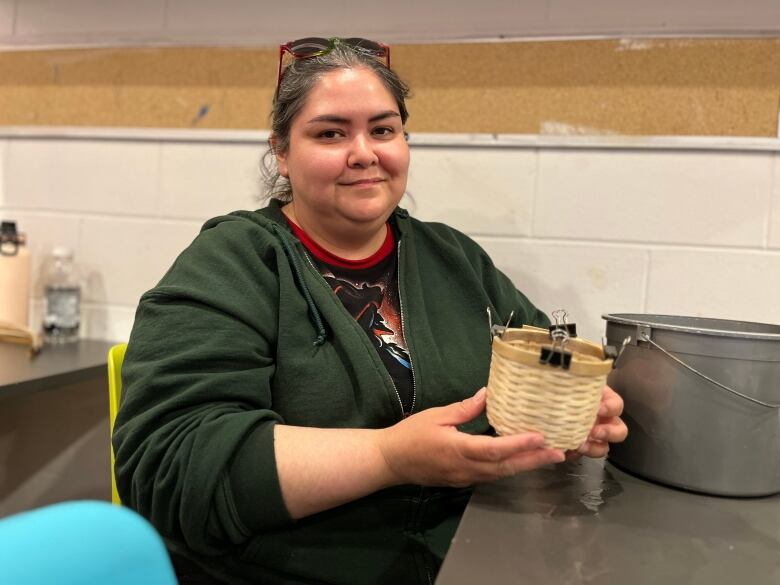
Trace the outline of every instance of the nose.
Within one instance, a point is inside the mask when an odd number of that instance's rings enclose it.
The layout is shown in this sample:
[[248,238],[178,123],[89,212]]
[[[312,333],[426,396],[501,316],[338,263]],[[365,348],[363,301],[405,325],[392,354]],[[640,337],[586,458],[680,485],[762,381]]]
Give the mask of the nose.
[[356,136],[351,142],[347,161],[347,165],[351,168],[367,168],[378,163],[378,157],[372,144],[370,138],[362,134]]

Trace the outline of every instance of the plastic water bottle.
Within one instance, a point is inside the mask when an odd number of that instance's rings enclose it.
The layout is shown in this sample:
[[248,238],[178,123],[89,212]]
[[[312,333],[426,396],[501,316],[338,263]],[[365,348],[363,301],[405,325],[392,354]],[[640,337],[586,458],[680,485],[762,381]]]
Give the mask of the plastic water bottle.
[[45,271],[44,280],[45,312],[43,322],[44,339],[50,343],[62,343],[76,341],[79,335],[81,290],[79,279],[73,260],[73,252],[67,247],[55,247],[52,253]]

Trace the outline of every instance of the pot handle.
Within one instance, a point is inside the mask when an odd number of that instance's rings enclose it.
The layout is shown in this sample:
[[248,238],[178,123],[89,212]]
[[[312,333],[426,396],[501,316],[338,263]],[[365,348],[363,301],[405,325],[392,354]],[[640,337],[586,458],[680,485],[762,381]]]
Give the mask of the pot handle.
[[649,343],[661,351],[667,356],[676,362],[702,378],[724,390],[753,403],[769,408],[775,409],[780,408],[780,404],[767,403],[737,391],[713,379],[702,373],[673,355],[650,338],[649,327],[640,325],[638,328],[638,338]]

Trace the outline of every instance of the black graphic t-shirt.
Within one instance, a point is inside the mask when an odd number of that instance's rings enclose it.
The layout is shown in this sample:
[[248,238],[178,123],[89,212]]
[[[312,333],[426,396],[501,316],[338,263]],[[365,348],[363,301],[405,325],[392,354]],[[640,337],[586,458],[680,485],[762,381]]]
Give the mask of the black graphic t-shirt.
[[310,252],[315,265],[348,311],[356,320],[369,337],[393,380],[405,415],[413,408],[414,391],[410,359],[403,331],[397,273],[398,260],[394,234],[388,222],[385,241],[376,253],[363,260],[349,260],[335,256],[317,244],[298,226],[288,219],[292,230]]

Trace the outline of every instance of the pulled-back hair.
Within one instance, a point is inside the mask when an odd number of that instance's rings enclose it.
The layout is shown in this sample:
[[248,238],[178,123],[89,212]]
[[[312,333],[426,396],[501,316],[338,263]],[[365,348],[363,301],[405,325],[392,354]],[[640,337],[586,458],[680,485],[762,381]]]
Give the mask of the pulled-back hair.
[[291,125],[293,121],[303,107],[309,94],[317,83],[326,73],[340,69],[366,68],[374,72],[396,101],[403,125],[409,117],[404,100],[409,96],[409,88],[393,71],[375,58],[356,51],[343,43],[337,45],[327,54],[312,58],[295,60],[284,70],[282,79],[273,103],[271,115],[271,137],[274,143],[269,140],[269,148],[263,155],[261,165],[265,197],[278,199],[285,202],[292,199],[291,187],[288,179],[280,176],[274,152],[286,152],[289,146]]

